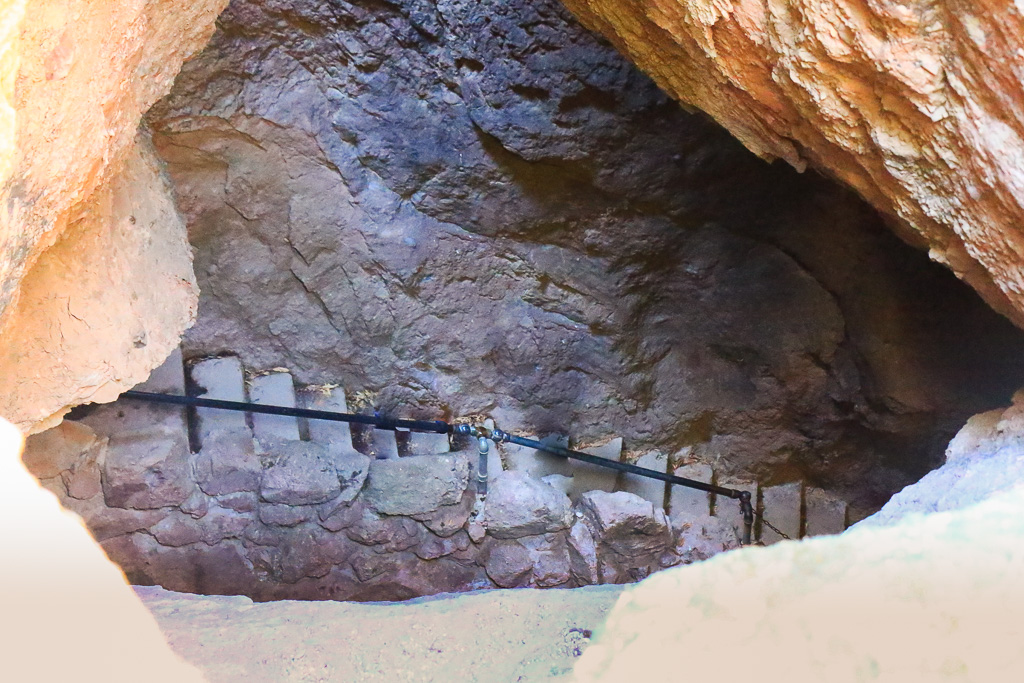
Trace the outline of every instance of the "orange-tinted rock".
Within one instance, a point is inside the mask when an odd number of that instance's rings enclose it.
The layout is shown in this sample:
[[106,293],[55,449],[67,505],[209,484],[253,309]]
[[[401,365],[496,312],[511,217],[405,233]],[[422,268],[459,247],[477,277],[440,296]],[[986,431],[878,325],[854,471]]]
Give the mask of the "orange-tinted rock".
[[897,232],[972,285],[992,307],[1024,326],[1024,235],[1019,228],[1024,211],[1024,19],[1010,1],[960,4],[949,0],[913,7],[897,2],[868,3],[858,0],[817,3],[806,0],[778,3],[755,0],[651,0],[639,4],[612,0],[565,0],[565,4],[589,26],[601,32],[677,99],[706,111],[761,157],[784,159],[800,170],[810,165],[833,174],[892,217]]
[[4,332],[0,332],[0,372],[10,383],[0,402],[0,412],[25,430],[51,423],[71,406],[88,401],[109,401],[141,380],[175,348],[181,333],[191,322],[195,312],[197,290],[191,270],[191,255],[180,216],[146,139],[140,138],[119,173],[76,210],[74,223],[38,261],[22,281],[19,300],[7,309]]
[[126,3],[95,3],[82,0],[43,0],[26,12],[23,3],[5,2],[0,39],[0,197],[5,209],[0,220],[0,315],[1,371],[9,383],[0,411],[26,432],[52,425],[68,407],[89,400],[106,401],[142,379],[165,358],[194,314],[196,293],[182,224],[146,144],[136,141],[140,116],[169,88],[182,63],[207,42],[225,0],[205,0],[185,6],[163,0],[136,0]]
[[59,476],[64,472],[70,469],[80,460],[91,454],[100,452],[106,448],[108,439],[99,436],[89,427],[79,422],[67,421],[52,429],[33,436],[27,441],[23,459],[24,466],[38,479],[47,479]]
[[0,572],[0,602],[4,607],[4,680],[19,681],[50,679],[59,666],[53,663],[55,650],[60,652],[61,667],[72,667],[78,680],[202,681],[203,677],[171,652],[154,620],[125,583],[123,573],[103,555],[77,516],[61,508],[55,498],[38,487],[20,460],[21,439],[16,429],[0,418],[0,532],[5,540],[4,559]]

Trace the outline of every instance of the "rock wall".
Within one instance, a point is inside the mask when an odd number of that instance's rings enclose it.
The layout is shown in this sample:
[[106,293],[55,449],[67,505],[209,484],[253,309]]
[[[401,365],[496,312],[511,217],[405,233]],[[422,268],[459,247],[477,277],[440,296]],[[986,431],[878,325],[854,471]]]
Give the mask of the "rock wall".
[[24,430],[42,429],[58,420],[68,407],[89,400],[107,401],[140,380],[165,358],[194,316],[196,293],[183,228],[144,136],[137,135],[142,114],[168,90],[183,61],[206,44],[215,18],[226,3],[222,0],[190,3],[187,8],[161,0],[139,0],[115,4],[70,0],[35,2],[27,13],[22,3],[5,3],[0,79],[3,99],[0,118],[0,198],[4,206],[0,221],[0,371],[9,382],[0,412]]
[[[156,584],[173,590],[210,594],[243,594],[258,600],[286,599],[400,600],[423,595],[488,588],[573,586],[634,581],[667,566],[696,561],[737,546],[736,515],[709,516],[709,505],[680,504],[670,523],[664,508],[664,485],[657,505],[627,490],[590,490],[568,494],[522,470],[503,472],[500,457],[491,467],[486,500],[476,499],[477,452],[449,452],[448,439],[405,433],[401,458],[391,432],[391,448],[373,458],[354,450],[348,425],[326,422],[301,425],[294,419],[199,408],[191,418],[183,409],[124,400],[93,408],[29,439],[24,456],[25,465],[67,508],[80,514],[98,542],[134,584]],[[207,397],[344,410],[344,396],[321,387],[296,393],[286,372],[245,379],[237,357],[202,360],[189,368],[191,380]],[[181,395],[186,390],[180,354],[173,356],[141,388]]]
[[[242,594],[262,599],[283,598],[400,599],[443,592],[495,587],[588,585],[632,581],[665,567],[697,561],[737,546],[744,525],[738,501],[509,444],[494,445],[487,453],[488,488],[485,496],[477,496],[479,451],[468,436],[379,430],[338,422],[198,408],[193,411],[124,398],[113,403],[79,409],[59,426],[29,438],[24,463],[68,509],[76,511],[132,581],[191,592]],[[204,398],[346,412],[345,390],[336,384],[297,388],[289,372],[248,373],[234,355],[205,359],[184,366],[177,352],[141,386],[143,390],[182,395],[188,386]],[[847,528],[847,504],[823,491],[796,483],[763,487],[751,482],[725,482],[707,465],[686,464],[673,471],[678,476],[750,490],[756,511],[790,538],[841,533]],[[587,450],[596,457],[620,461],[622,438]],[[641,466],[665,473],[670,462],[663,454],[647,453],[638,461]],[[752,539],[769,545],[782,539],[769,526],[754,524]],[[452,445],[471,449],[451,453]]]
[[285,6],[259,0],[234,0],[208,48],[184,68],[172,92],[148,117],[189,227],[202,294],[198,321],[184,339],[188,357],[237,352],[251,368],[288,367],[304,385],[342,381],[364,408],[431,419],[487,414],[506,430],[570,436],[582,447],[620,435],[630,456],[657,449],[675,464],[698,460],[732,476],[777,483],[803,479],[841,493],[863,515],[940,461],[943,445],[968,416],[1004,401],[1020,383],[1021,337],[954,282],[890,236],[871,209],[822,179],[762,164],[703,117],[686,114],[606,44],[580,28],[556,2],[417,2],[371,5],[304,0]]
[[972,285],[992,307],[1024,326],[1024,282],[1020,269],[1024,238],[1018,226],[1024,213],[1024,106],[1021,11],[1011,2],[965,3],[954,0],[915,4],[846,0],[832,3],[798,2],[652,0],[641,4],[602,0],[566,0],[566,4],[588,25],[606,36],[675,98],[706,111],[761,157],[784,159],[797,168],[817,167],[847,183],[876,207],[895,218],[896,232]]

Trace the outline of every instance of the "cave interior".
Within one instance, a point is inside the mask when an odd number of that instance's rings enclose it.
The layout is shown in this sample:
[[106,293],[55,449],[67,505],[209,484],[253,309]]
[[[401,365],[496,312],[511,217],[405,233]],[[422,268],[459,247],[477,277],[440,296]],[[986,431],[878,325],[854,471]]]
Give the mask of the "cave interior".
[[[886,218],[830,177],[760,160],[705,115],[687,111],[554,0],[358,2],[235,0],[219,18],[214,37],[143,120],[188,228],[200,293],[198,316],[173,356],[146,384],[152,390],[428,420],[479,423],[660,470],[752,490],[762,509],[799,534],[814,535],[818,508],[842,517],[833,534],[877,511],[892,495],[942,464],[947,444],[969,417],[1005,405],[1021,385],[1024,335],[947,270],[895,237]],[[621,583],[735,547],[733,508],[717,500],[507,447],[494,448],[486,512],[473,514],[474,443],[299,420],[147,406],[123,400],[76,409],[61,426],[30,438],[26,461],[71,510],[76,510],[133,583],[259,598],[398,600],[442,591]],[[779,540],[759,525],[762,541]]]

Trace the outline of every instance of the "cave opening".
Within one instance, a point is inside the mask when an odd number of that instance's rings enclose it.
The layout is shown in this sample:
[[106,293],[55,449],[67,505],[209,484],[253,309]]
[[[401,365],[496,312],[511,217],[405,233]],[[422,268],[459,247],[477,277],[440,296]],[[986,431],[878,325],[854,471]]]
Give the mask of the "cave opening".
[[[235,0],[220,18],[211,44],[184,67],[172,91],[145,119],[187,225],[201,294],[198,317],[175,356],[148,381],[152,390],[449,421],[479,421],[635,464],[753,490],[765,515],[796,536],[839,531],[879,509],[891,495],[941,464],[946,445],[968,417],[1005,404],[1021,384],[1024,335],[948,272],[896,238],[873,208],[823,176],[761,161],[703,116],[685,112],[603,41],[580,27],[558,2],[336,3]],[[73,413],[65,424],[30,441],[29,453],[48,452],[38,476],[83,518],[132,581],[191,592],[242,594],[258,599],[398,600],[444,591],[625,582],[735,546],[736,510],[716,500],[510,448],[495,449],[487,512],[472,522],[472,444],[305,421],[160,409],[122,401]]]

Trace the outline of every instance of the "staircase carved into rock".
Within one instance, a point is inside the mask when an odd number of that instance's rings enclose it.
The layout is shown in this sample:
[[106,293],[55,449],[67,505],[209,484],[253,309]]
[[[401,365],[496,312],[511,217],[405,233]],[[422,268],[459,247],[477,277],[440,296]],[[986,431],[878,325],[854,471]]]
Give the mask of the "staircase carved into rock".
[[[490,452],[488,494],[482,516],[474,518],[476,452],[466,443],[441,435],[366,429],[361,425],[202,408],[188,409],[126,399],[96,406],[29,440],[24,462],[69,509],[79,513],[110,556],[123,567],[131,581],[190,592],[244,594],[256,599],[307,598],[378,600],[493,587],[562,586],[631,582],[665,567],[697,561],[738,546],[739,506],[705,493],[573,461],[505,443]],[[296,387],[286,370],[248,375],[237,356],[210,357],[185,365],[178,351],[139,389],[235,401],[346,412],[350,408],[342,386]],[[759,488],[756,483],[719,481],[709,464],[685,463],[652,451],[631,459],[641,466],[690,478],[751,489],[768,519],[791,538],[844,531],[846,525],[846,503],[798,483]],[[583,450],[610,460],[626,459],[621,438]],[[767,528],[755,530],[765,544],[781,538]]]

